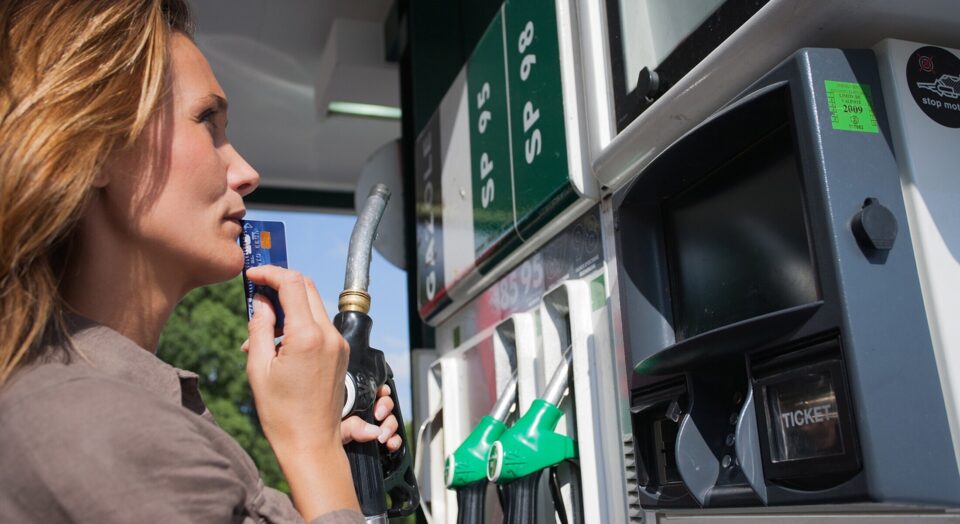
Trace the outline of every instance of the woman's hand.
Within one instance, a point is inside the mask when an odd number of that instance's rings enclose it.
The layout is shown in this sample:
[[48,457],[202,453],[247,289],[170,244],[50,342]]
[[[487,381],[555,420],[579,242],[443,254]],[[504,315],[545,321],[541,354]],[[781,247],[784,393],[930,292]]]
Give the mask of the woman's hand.
[[275,313],[268,299],[260,295],[254,297],[254,316],[249,324],[250,336],[247,370],[264,433],[272,444],[303,450],[340,442],[339,422],[344,399],[344,380],[349,354],[349,346],[329,320],[321,299],[313,283],[297,272],[273,266],[264,266],[247,270],[247,277],[251,282],[276,289],[285,314],[282,343],[275,347]]
[[349,356],[349,346],[329,320],[321,299],[312,281],[296,272],[274,266],[261,266],[246,271],[248,281],[276,289],[285,315],[282,343],[275,345],[275,313],[268,299],[259,295],[254,298],[254,315],[249,324],[250,337],[248,347],[247,371],[261,424],[290,485],[295,504],[307,521],[323,513],[343,508],[358,508],[350,471],[342,443],[340,421],[344,398],[344,379]]
[[346,444],[352,441],[367,442],[377,439],[380,443],[385,444],[390,451],[397,451],[400,447],[402,441],[400,435],[396,434],[398,429],[398,421],[392,414],[394,403],[390,396],[391,391],[388,385],[383,385],[378,392],[378,399],[375,405],[374,416],[381,423],[379,427],[365,422],[357,416],[348,417],[341,424],[342,443]]

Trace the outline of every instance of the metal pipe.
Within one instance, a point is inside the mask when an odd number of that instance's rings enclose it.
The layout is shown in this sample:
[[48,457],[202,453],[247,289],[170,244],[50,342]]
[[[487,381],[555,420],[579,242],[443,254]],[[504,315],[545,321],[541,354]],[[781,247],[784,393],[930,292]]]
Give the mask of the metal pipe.
[[366,314],[369,310],[370,304],[370,298],[367,292],[369,281],[369,271],[371,259],[371,251],[378,226],[390,197],[390,190],[384,184],[375,184],[371,190],[360,213],[353,229],[349,246],[343,292],[340,294],[339,311],[359,311]]
[[497,421],[504,422],[509,414],[517,396],[517,379],[515,374],[501,393],[491,411],[489,416]]
[[561,363],[548,383],[543,394],[542,399],[551,404],[558,406],[568,386],[569,371],[572,358],[572,346],[568,346],[564,352]]

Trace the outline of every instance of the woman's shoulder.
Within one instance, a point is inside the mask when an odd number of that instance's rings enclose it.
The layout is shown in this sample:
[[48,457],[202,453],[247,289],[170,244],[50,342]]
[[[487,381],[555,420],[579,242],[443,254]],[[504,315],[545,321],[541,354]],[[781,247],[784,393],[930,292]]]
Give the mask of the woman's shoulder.
[[58,507],[82,521],[111,521],[103,516],[142,512],[146,515],[166,515],[167,510],[196,515],[227,517],[249,497],[251,482],[214,436],[214,427],[205,420],[147,390],[85,366],[46,364],[19,372],[0,394],[0,470],[20,472],[0,479],[0,501],[7,497],[27,514],[42,514],[54,521],[64,516],[48,513]]
[[143,420],[161,418],[165,424],[176,426],[192,421],[182,415],[182,408],[171,404],[132,383],[111,376],[93,367],[55,362],[29,366],[14,373],[0,392],[0,436],[4,436],[12,430],[48,433],[47,432],[82,428],[86,435],[100,431],[114,431],[141,424]]

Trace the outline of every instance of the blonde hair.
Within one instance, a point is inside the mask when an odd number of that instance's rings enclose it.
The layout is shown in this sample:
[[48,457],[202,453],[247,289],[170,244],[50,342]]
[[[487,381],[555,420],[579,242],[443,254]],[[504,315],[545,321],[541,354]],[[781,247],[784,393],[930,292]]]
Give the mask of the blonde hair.
[[47,342],[65,339],[64,305],[58,290],[64,266],[65,247],[107,156],[116,149],[134,144],[165,95],[169,40],[173,31],[190,32],[190,18],[186,0],[7,0],[0,7],[0,386],[21,362],[30,360]]

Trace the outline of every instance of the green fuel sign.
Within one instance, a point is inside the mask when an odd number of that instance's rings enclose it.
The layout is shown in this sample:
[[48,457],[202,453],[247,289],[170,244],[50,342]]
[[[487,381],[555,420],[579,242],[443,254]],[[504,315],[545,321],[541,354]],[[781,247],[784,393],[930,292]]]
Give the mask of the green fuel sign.
[[[568,170],[561,82],[558,39],[555,7],[552,2],[521,1],[509,2],[505,21],[506,57],[510,94],[511,140],[513,154],[513,172],[515,183],[515,205],[518,227],[554,192],[568,186]],[[529,236],[520,228],[521,237]]]
[[555,6],[551,1],[507,1],[479,42],[466,67],[469,108],[473,199],[474,251],[481,258],[514,232],[523,240],[522,222],[541,205],[544,197],[567,185],[568,175],[557,27]]
[[491,247],[507,232],[511,231],[514,222],[513,177],[510,134],[511,128],[508,107],[509,89],[506,78],[505,51],[503,36],[503,9],[501,9],[477,46],[467,66],[467,87],[468,93],[473,200],[474,252],[478,256]]
[[418,245],[421,316],[429,319],[434,311],[458,299],[455,286],[469,274],[484,274],[578,198],[579,193],[570,183],[569,146],[566,125],[562,66],[572,68],[573,64],[562,64],[556,0],[507,0],[498,12],[416,143],[418,208]]

